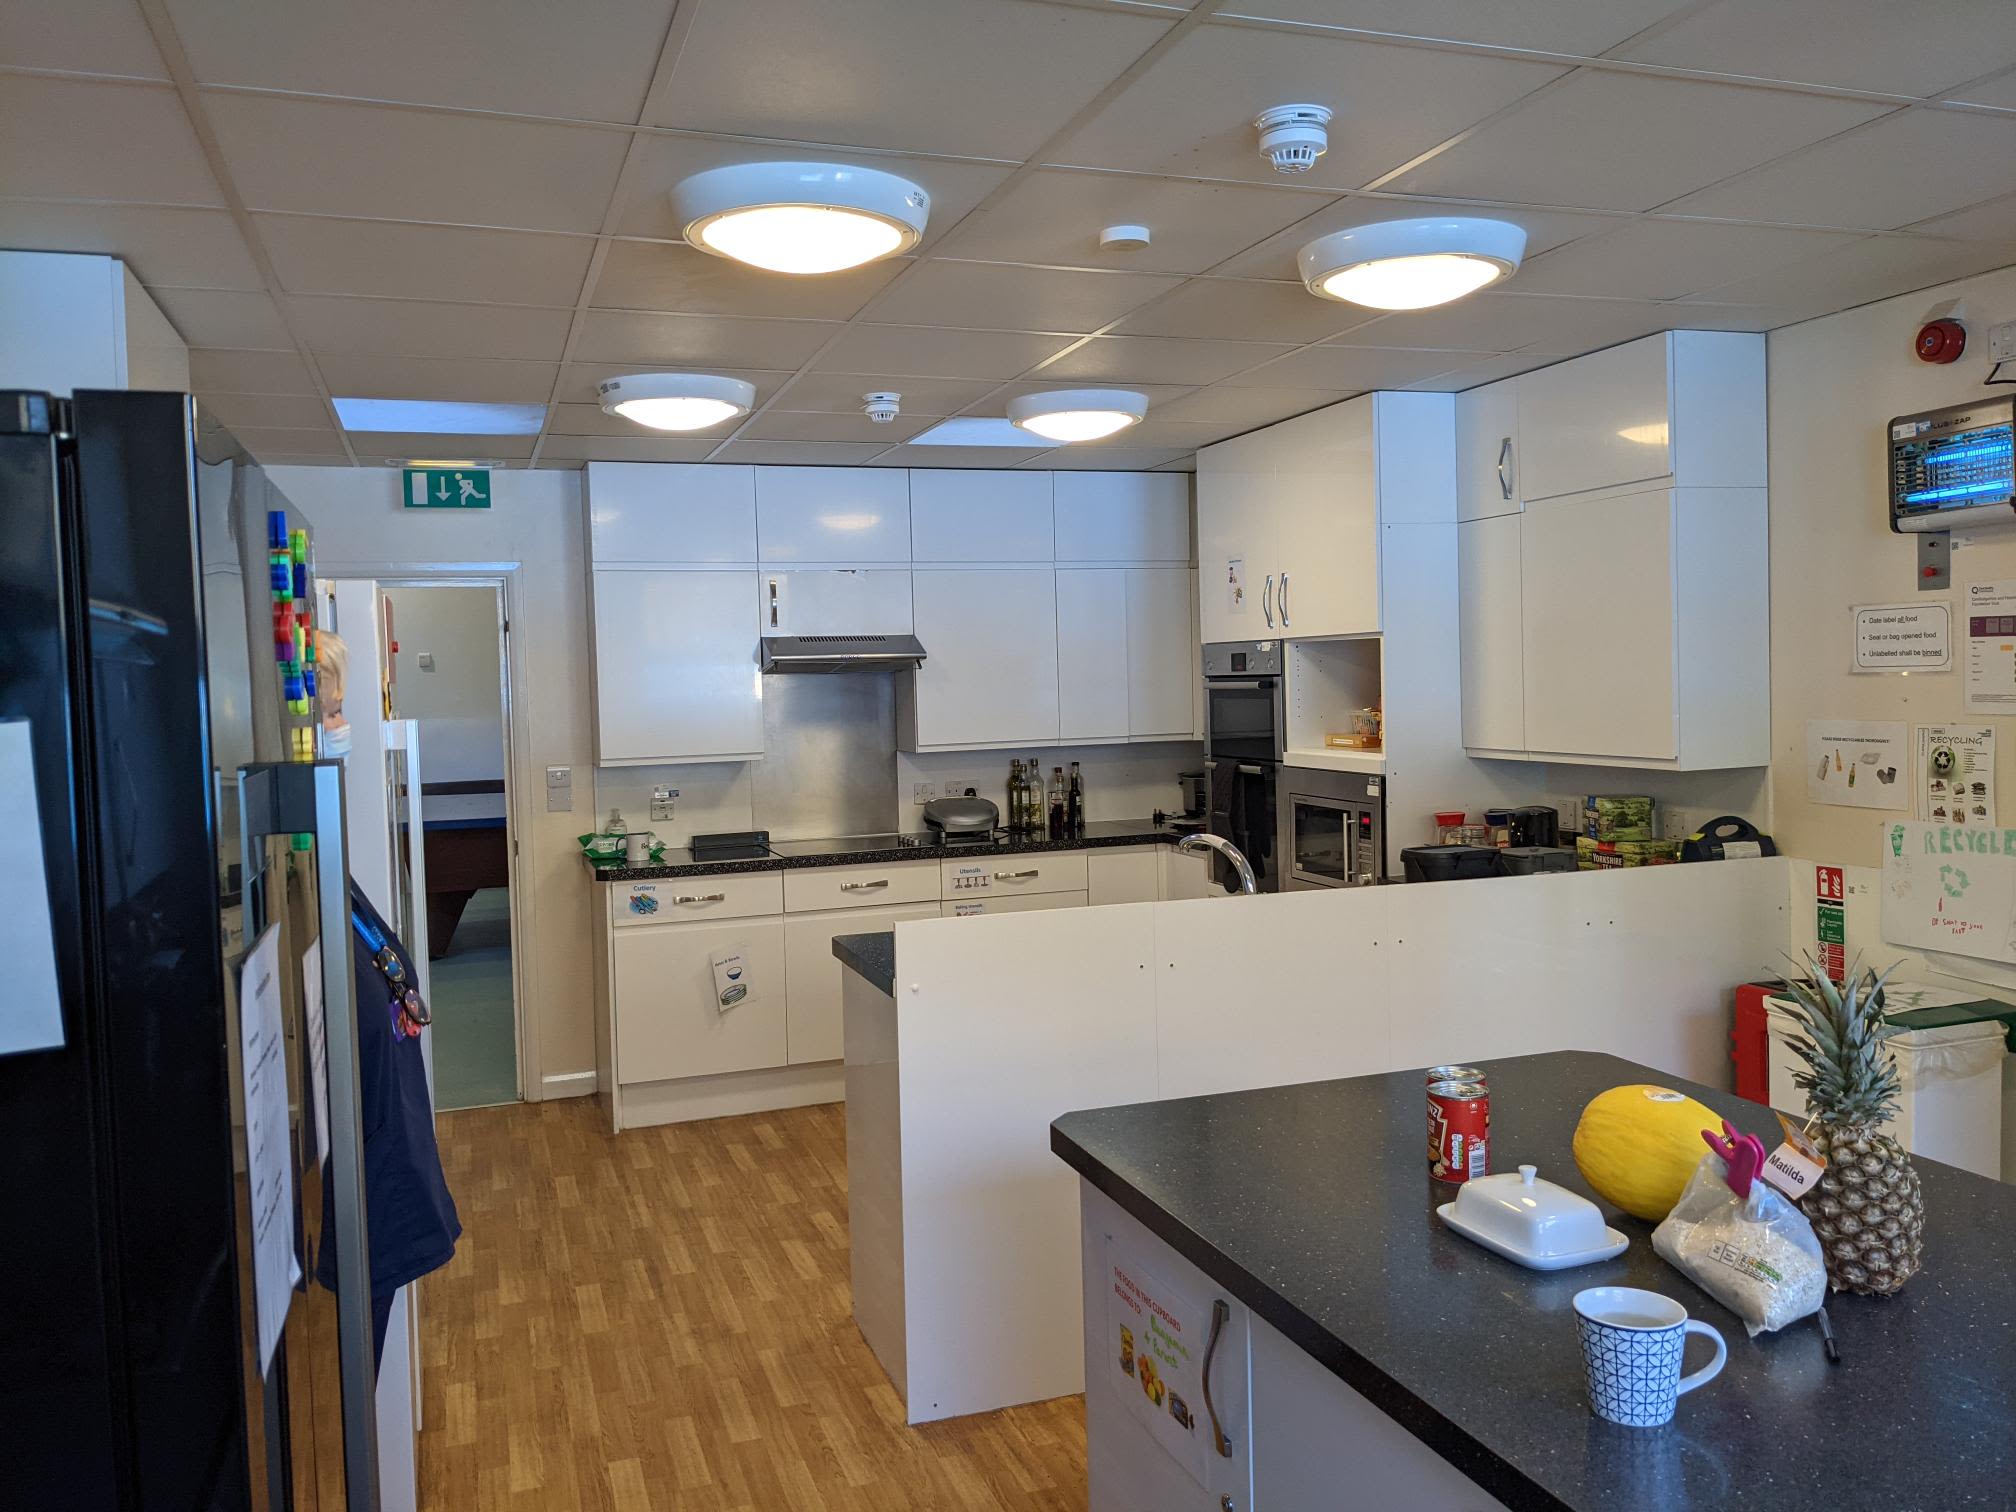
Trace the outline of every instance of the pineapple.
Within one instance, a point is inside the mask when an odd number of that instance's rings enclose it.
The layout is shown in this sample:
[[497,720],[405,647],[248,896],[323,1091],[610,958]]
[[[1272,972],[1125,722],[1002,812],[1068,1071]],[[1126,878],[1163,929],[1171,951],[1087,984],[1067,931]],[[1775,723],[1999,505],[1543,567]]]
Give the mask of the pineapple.
[[1856,963],[1838,988],[1810,958],[1806,977],[1787,981],[1802,1033],[1789,1043],[1807,1069],[1794,1074],[1795,1084],[1808,1093],[1809,1109],[1819,1122],[1812,1137],[1829,1164],[1802,1206],[1821,1244],[1832,1289],[1884,1296],[1898,1290],[1920,1267],[1924,1211],[1919,1178],[1899,1142],[1879,1130],[1894,1114],[1900,1083],[1882,1012],[1882,977]]

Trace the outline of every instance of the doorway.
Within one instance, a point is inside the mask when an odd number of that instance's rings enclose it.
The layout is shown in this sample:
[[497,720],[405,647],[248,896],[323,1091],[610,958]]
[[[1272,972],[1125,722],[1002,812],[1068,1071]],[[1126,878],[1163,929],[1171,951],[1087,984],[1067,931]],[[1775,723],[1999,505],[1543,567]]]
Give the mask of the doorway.
[[378,580],[389,611],[392,714],[418,723],[421,738],[420,841],[424,848],[433,1025],[431,1030],[436,1108],[443,1111],[519,1101],[521,1089],[511,858],[510,690],[502,582],[458,580]]

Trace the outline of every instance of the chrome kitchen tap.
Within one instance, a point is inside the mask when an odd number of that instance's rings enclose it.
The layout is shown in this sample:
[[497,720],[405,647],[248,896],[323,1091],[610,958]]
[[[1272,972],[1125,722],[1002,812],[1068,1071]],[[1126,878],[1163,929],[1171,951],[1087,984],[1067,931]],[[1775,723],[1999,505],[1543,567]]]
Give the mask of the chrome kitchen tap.
[[1252,895],[1257,894],[1257,884],[1254,872],[1248,860],[1238,848],[1220,836],[1201,832],[1186,836],[1175,846],[1179,853],[1194,854],[1207,849],[1216,851],[1237,869],[1241,894]]

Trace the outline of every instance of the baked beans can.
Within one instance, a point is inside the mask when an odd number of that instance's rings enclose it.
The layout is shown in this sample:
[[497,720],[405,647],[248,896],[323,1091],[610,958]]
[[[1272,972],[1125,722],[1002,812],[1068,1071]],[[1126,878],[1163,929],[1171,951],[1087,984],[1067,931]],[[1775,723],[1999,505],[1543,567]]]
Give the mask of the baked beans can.
[[1440,1081],[1427,1086],[1428,1131],[1431,1150],[1431,1174],[1437,1179],[1455,1184],[1489,1173],[1489,1093],[1485,1086],[1469,1081]]
[[1424,1083],[1431,1084],[1441,1081],[1458,1081],[1474,1083],[1480,1086],[1488,1086],[1486,1072],[1473,1066],[1459,1065],[1443,1065],[1430,1068],[1424,1074]]

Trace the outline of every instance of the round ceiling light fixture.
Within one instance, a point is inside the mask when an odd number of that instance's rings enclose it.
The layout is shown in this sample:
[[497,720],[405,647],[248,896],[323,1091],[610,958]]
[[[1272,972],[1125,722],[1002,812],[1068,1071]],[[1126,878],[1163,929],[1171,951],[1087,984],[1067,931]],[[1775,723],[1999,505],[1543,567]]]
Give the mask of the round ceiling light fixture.
[[649,373],[605,379],[597,388],[601,410],[655,430],[681,432],[700,431],[748,413],[754,404],[755,386],[744,380],[715,375],[687,373]]
[[686,240],[699,249],[769,271],[798,275],[817,275],[857,267],[907,250],[918,243],[928,219],[929,195],[922,187],[890,173],[855,166],[807,162],[758,162],[723,166],[690,177],[671,190],[671,203]]
[[1321,297],[1386,310],[1406,310],[1432,307],[1454,301],[1507,277],[1519,267],[1526,246],[1526,230],[1510,222],[1467,217],[1383,221],[1339,231],[1310,242],[1298,254],[1298,268],[1309,290]]
[[1102,439],[1141,422],[1149,403],[1146,394],[1120,389],[1091,388],[1043,391],[1015,396],[1007,403],[1007,418],[1018,427],[1055,443],[1066,444]]

